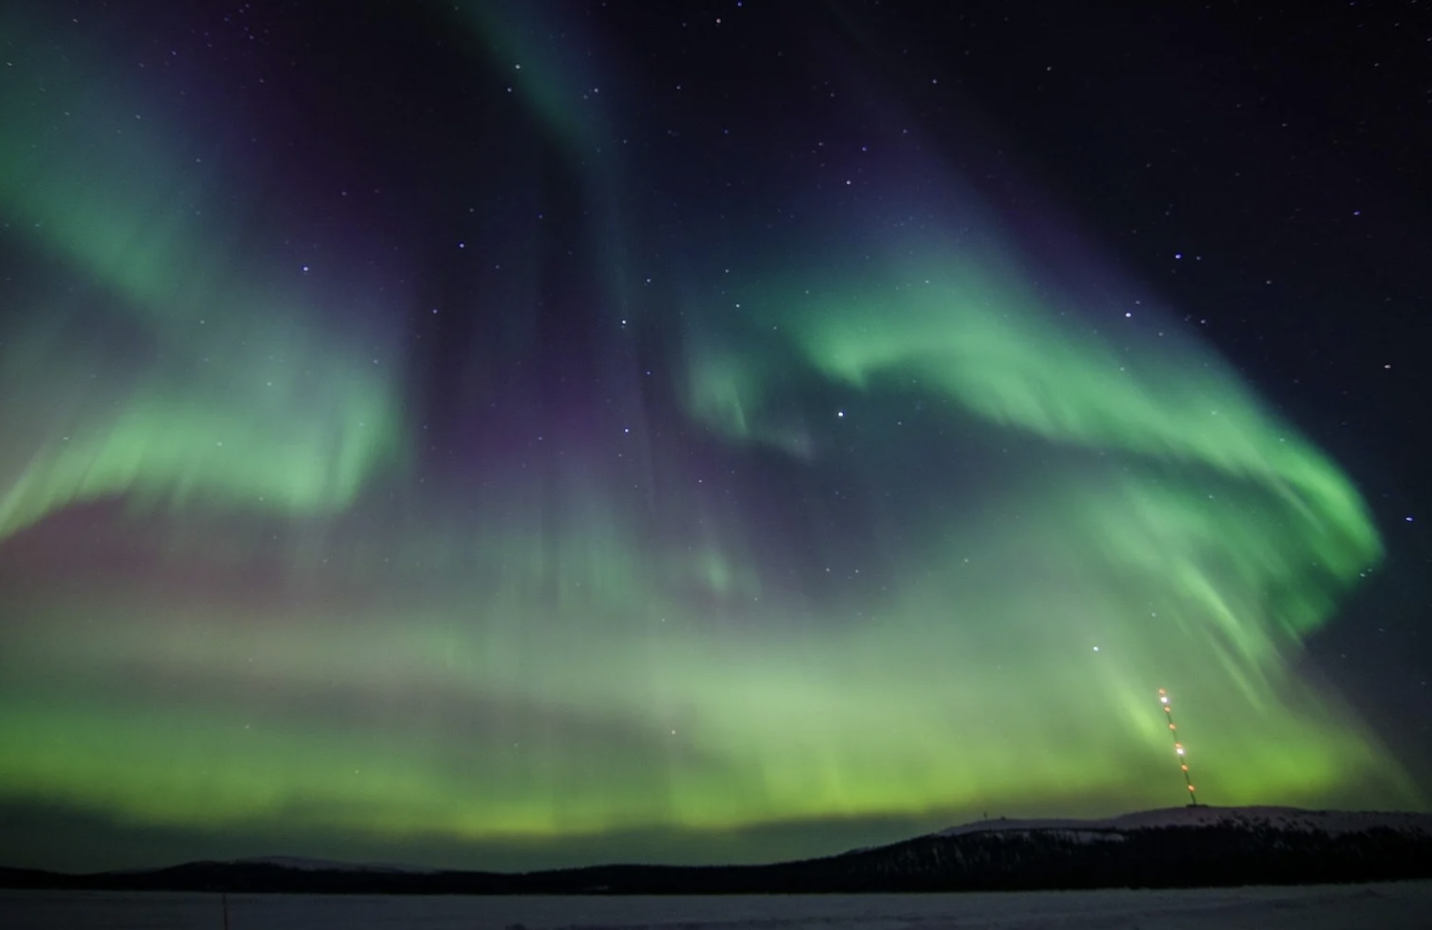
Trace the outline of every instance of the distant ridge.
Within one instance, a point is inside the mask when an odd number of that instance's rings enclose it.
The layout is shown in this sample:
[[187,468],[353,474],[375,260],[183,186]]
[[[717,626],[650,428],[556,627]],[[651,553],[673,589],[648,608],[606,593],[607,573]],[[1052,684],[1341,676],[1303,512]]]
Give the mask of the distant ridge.
[[230,864],[238,866],[265,865],[310,872],[341,871],[414,874],[434,874],[443,870],[430,868],[384,863],[349,863],[338,861],[303,857],[283,856],[271,856],[229,860]]
[[1271,806],[1215,807],[1201,804],[1131,813],[1104,819],[984,819],[937,832],[934,836],[958,836],[981,832],[1035,831],[1055,830],[1077,832],[1122,832],[1139,829],[1221,826],[1259,827],[1327,833],[1333,835],[1377,829],[1418,832],[1432,836],[1432,813],[1400,812],[1357,812],[1314,810]]
[[223,862],[193,862],[161,869],[79,875],[0,868],[0,887],[65,889],[398,894],[696,894],[1018,890],[1129,887],[1183,887],[1361,882],[1432,878],[1432,813],[1312,811],[1277,807],[1207,807],[1202,805],[1134,813],[1106,819],[982,820],[889,845],[814,859],[753,866],[701,866],[612,865],[516,874],[421,869],[382,864],[352,864],[294,857],[271,857]]

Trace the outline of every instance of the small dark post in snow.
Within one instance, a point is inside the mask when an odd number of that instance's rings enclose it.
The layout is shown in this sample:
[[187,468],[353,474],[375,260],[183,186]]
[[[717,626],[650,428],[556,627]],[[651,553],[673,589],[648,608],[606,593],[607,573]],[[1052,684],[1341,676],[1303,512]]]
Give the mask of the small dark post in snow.
[[223,924],[224,930],[229,930],[229,918],[227,906],[227,896],[226,892],[221,892],[221,901],[223,920]]

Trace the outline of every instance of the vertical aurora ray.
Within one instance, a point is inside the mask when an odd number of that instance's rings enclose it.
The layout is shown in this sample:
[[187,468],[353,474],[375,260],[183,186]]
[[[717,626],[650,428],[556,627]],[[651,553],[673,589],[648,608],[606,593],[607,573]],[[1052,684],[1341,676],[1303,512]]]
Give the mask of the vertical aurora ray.
[[[767,859],[759,831],[845,821],[940,823],[981,811],[1109,812],[1173,803],[1164,723],[1149,705],[1156,686],[1175,691],[1207,803],[1420,804],[1415,788],[1342,700],[1305,676],[1300,650],[1382,549],[1358,492],[1332,461],[1268,409],[1210,350],[1148,318],[1124,323],[1097,289],[1043,272],[1044,263],[1104,267],[1061,242],[1037,253],[999,212],[925,155],[891,155],[884,189],[840,206],[792,181],[779,230],[757,197],[686,195],[707,181],[651,142],[593,154],[638,123],[639,99],[593,104],[587,86],[642,88],[638,75],[603,73],[586,54],[598,30],[496,22],[484,7],[474,87],[520,58],[516,105],[503,86],[491,93],[524,120],[501,126],[551,162],[491,180],[490,210],[448,273],[460,282],[415,312],[453,325],[433,339],[410,319],[408,271],[309,275],[278,254],[321,208],[264,201],[265,177],[226,178],[217,131],[154,106],[141,91],[53,61],[45,88],[10,86],[0,112],[18,131],[0,138],[0,256],[20,268],[0,321],[0,802],[57,806],[136,827],[254,836],[272,852],[342,856],[352,842],[426,845],[444,863],[487,866],[622,857],[632,835],[656,836],[663,858],[699,862],[721,836],[731,858]],[[392,231],[353,227],[340,236],[345,256]],[[684,197],[686,224],[647,222]],[[394,197],[429,180],[392,178]],[[762,161],[781,189],[781,160]]]

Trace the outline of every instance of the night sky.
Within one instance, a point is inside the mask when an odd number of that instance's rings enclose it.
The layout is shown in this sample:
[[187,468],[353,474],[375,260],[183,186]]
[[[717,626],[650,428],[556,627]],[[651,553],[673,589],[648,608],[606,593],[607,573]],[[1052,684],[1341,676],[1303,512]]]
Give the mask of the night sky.
[[1095,816],[1186,803],[1187,791],[1157,694],[1168,689],[1200,802],[1426,810],[1432,795],[1432,534],[1432,374],[1432,19],[1426,3],[800,2],[796,0],[119,3],[19,0],[0,10],[0,863],[77,871],[271,854],[506,869],[614,861],[759,861],[841,851],[988,816]]

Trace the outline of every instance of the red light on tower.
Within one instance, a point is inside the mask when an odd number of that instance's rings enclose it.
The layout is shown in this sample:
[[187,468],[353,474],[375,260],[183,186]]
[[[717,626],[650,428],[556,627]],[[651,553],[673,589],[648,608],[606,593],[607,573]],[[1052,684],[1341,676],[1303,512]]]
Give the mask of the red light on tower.
[[1174,749],[1180,763],[1180,769],[1184,775],[1190,801],[1190,806],[1198,806],[1195,788],[1191,781],[1187,762],[1185,749],[1178,738],[1177,729],[1172,717],[1171,701],[1165,689],[1158,689],[1159,699],[1167,718],[1169,731],[1174,740]]

